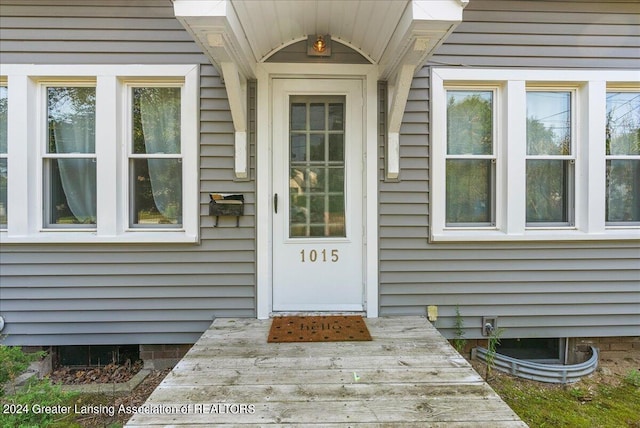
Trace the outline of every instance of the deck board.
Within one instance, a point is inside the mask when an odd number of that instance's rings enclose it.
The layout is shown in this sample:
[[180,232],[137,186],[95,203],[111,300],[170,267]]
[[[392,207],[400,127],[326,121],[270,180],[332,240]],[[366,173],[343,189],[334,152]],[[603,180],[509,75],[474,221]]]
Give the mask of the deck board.
[[417,427],[466,427],[470,426],[527,427],[424,317],[397,317],[365,320],[373,338],[370,342],[293,343],[266,343],[270,321],[250,319],[217,319],[144,404],[149,413],[134,414],[126,427],[177,426],[321,426],[325,427],[370,426]]

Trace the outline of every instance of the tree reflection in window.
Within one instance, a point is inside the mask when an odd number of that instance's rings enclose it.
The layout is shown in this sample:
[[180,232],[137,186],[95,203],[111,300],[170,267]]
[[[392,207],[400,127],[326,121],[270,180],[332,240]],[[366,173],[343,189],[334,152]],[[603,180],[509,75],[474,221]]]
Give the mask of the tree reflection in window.
[[574,205],[573,196],[574,176],[572,138],[572,93],[567,91],[528,91],[526,97],[527,102],[526,173],[526,223],[531,226],[554,225],[572,225]]
[[636,223],[640,223],[640,92],[608,92],[606,107],[606,137],[605,141],[606,149],[606,220],[609,225]]
[[446,172],[446,222],[448,226],[490,225],[494,223],[495,177],[495,166],[493,128],[493,103],[494,93],[490,90],[449,90],[447,94],[447,149]]

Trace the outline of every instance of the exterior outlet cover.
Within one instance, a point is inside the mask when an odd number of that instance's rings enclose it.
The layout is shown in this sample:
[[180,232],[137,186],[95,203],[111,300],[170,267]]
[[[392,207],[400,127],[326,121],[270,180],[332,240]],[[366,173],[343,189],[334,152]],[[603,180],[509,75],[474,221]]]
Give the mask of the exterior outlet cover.
[[427,307],[427,312],[428,320],[432,322],[434,322],[437,320],[438,316],[438,307],[434,305],[431,305]]
[[[498,316],[483,316],[482,318],[482,322],[481,327],[483,336],[489,336],[491,335],[491,331],[494,331],[499,327],[497,326]],[[490,325],[491,327],[489,330],[486,325]]]

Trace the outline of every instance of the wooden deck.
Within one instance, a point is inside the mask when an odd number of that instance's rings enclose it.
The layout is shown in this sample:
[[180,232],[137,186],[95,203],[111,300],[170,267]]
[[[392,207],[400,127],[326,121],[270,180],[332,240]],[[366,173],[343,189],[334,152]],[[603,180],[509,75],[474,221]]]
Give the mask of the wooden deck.
[[408,427],[527,427],[425,318],[418,317],[366,319],[373,341],[368,342],[292,343],[266,343],[270,321],[250,319],[217,319],[148,399],[141,412],[133,416],[126,427],[175,426],[212,426],[221,425],[349,427],[353,426]]

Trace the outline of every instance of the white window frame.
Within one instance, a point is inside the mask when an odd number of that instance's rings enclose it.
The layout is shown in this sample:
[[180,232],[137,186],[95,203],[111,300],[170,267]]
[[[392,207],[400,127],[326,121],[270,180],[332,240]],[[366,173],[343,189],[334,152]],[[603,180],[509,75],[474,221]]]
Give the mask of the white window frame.
[[[565,92],[569,93],[570,99],[570,151],[569,155],[531,155],[526,152],[527,148],[525,147],[525,181],[526,183],[526,168],[529,160],[561,160],[570,162],[570,175],[568,178],[566,199],[568,204],[566,214],[568,218],[566,224],[562,223],[546,222],[525,222],[525,228],[536,229],[553,227],[560,229],[570,229],[575,227],[576,221],[576,198],[577,192],[576,187],[580,187],[580,183],[576,179],[576,175],[578,160],[577,153],[579,149],[577,142],[579,133],[577,123],[578,87],[561,85],[559,86],[553,86],[527,85],[525,95],[525,103],[527,94],[531,92]],[[525,131],[525,146],[527,143],[527,136]],[[525,193],[527,191],[525,183]]]
[[97,162],[96,152],[90,153],[68,153],[60,154],[48,152],[49,139],[48,120],[48,88],[63,87],[83,87],[87,88],[91,87],[96,88],[96,81],[94,77],[89,79],[39,80],[37,89],[38,107],[40,110],[36,116],[37,124],[39,130],[38,147],[39,158],[37,170],[38,175],[41,186],[37,191],[40,195],[40,200],[42,204],[42,221],[41,226],[43,230],[50,231],[72,230],[75,231],[96,231],[96,225],[63,225],[55,224],[50,222],[50,198],[46,193],[45,189],[50,187],[50,176],[44,163],[49,163],[49,169],[51,160],[56,159],[79,159],[92,158]]
[[[446,129],[445,127],[445,165],[447,160],[458,159],[472,159],[470,160],[480,159],[491,160],[493,164],[493,189],[491,189],[491,224],[480,224],[476,227],[479,229],[493,230],[498,221],[499,216],[496,203],[497,197],[496,190],[496,185],[500,172],[497,167],[497,161],[499,153],[498,134],[497,130],[499,125],[498,118],[499,104],[500,100],[498,95],[499,87],[495,85],[478,84],[480,85],[449,85],[445,86],[445,98],[449,91],[483,91],[492,93],[492,154],[488,155],[454,155],[448,153]],[[462,226],[458,224],[453,224],[446,227],[451,230],[465,230],[468,226]],[[445,167],[445,178],[446,176],[446,165]]]
[[[619,92],[619,93],[626,92],[631,92],[636,93],[640,91],[640,85],[635,87],[622,85],[618,84],[611,84],[606,86],[606,93]],[[640,155],[607,155],[605,147],[605,166],[607,161],[614,160],[633,160],[640,161]],[[606,225],[609,228],[624,228],[629,227],[622,222],[607,222]],[[638,226],[638,222],[631,222],[632,225]],[[605,198],[605,204],[606,202],[606,196]]]
[[[2,76],[0,76],[0,87],[8,88],[6,77]],[[7,160],[7,168],[9,164],[8,159],[8,146],[7,148],[7,152],[0,152],[0,160],[3,159]],[[0,223],[0,233],[7,230],[7,224]],[[1,207],[2,209],[7,210],[7,209],[6,205],[5,207]],[[7,120],[8,122],[8,118],[7,116]],[[6,215],[6,210],[5,213]]]
[[[8,158],[12,165],[23,165],[23,168],[10,168],[8,174],[8,229],[0,231],[0,238],[3,243],[183,243],[196,243],[199,239],[199,178],[198,167],[199,143],[199,65],[42,65],[2,64],[2,79],[6,79],[8,90]],[[181,83],[181,145],[183,164],[182,176],[183,194],[183,223],[181,228],[129,228],[128,173],[127,143],[128,139],[128,102],[125,93],[127,85],[132,82],[136,84]],[[42,93],[45,84],[86,82],[94,80],[96,87],[97,227],[90,229],[64,229],[44,227],[42,152],[46,133],[46,107]]]
[[[132,220],[134,216],[132,208],[134,204],[134,197],[131,182],[131,161],[135,159],[148,159],[152,158],[159,159],[179,159],[184,169],[184,161],[183,148],[181,145],[179,153],[155,154],[138,154],[134,153],[133,128],[133,119],[132,115],[133,107],[133,96],[132,91],[136,88],[147,88],[152,87],[159,88],[182,88],[182,82],[174,80],[164,80],[151,82],[147,80],[127,80],[122,86],[124,103],[126,111],[125,127],[124,131],[126,136],[126,146],[125,155],[126,159],[123,165],[123,169],[126,169],[127,183],[123,188],[128,208],[127,226],[126,227],[128,231],[139,231],[145,229],[153,228],[153,226],[134,225]],[[157,229],[167,230],[176,228],[172,226],[168,227],[162,227],[158,226]]]
[[[606,97],[607,87],[640,88],[637,71],[615,70],[549,70],[433,68],[431,76],[430,204],[430,241],[569,241],[592,240],[640,240],[640,226],[635,225],[610,227],[605,224],[605,151]],[[445,163],[446,157],[446,90],[461,85],[471,88],[494,85],[498,88],[495,107],[497,119],[496,154],[496,226],[491,228],[483,227],[447,227],[445,223],[446,179]],[[526,90],[532,88],[550,88],[574,91],[573,132],[574,182],[574,225],[526,226]]]

